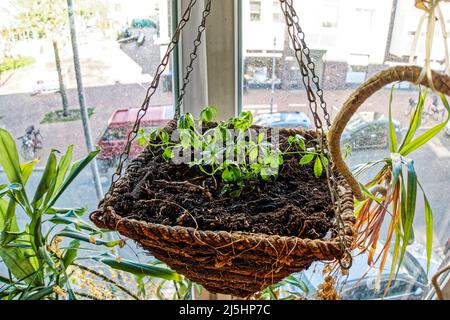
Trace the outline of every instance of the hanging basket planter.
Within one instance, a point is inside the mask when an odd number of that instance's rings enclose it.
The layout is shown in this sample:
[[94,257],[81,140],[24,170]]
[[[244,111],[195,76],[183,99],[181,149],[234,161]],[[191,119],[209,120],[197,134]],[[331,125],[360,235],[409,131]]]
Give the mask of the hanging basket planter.
[[[353,191],[342,176],[333,167],[326,137],[318,110],[322,110],[326,126],[331,126],[319,79],[291,0],[279,0],[283,12],[308,97],[309,105],[317,130],[282,129],[278,133],[277,149],[283,156],[276,174],[266,179],[262,174],[256,178],[242,181],[238,190],[228,190],[224,175],[207,174],[204,169],[194,165],[178,164],[168,161],[166,151],[161,145],[150,144],[143,153],[130,162],[124,175],[121,170],[128,159],[132,143],[138,135],[140,123],[150,105],[150,101],[169,62],[170,55],[177,45],[180,34],[189,19],[196,0],[191,0],[180,21],[148,91],[122,154],[109,191],[97,210],[91,214],[91,219],[98,227],[116,230],[124,236],[133,239],[154,256],[181,274],[200,284],[211,292],[247,297],[281,280],[292,273],[304,270],[315,261],[339,261],[343,268],[349,267],[351,260],[349,253],[354,244]],[[175,119],[158,133],[169,138],[175,129],[180,129],[180,109],[193,66],[211,8],[211,0],[207,0],[198,32],[175,110]],[[311,149],[316,150],[315,161],[302,161],[301,153],[290,151],[292,137],[301,137],[303,150]],[[200,129],[201,132],[222,125],[212,121]],[[264,127],[252,126],[247,128],[260,132],[272,130]],[[234,164],[239,172],[240,164]],[[236,129],[232,124],[227,129]]]
[[[98,227],[116,230],[125,236],[134,240],[156,257],[181,274],[202,285],[210,291],[244,297],[259,291],[293,273],[306,269],[315,261],[330,261],[344,257],[342,238],[346,243],[346,247],[351,247],[353,239],[353,196],[347,184],[341,179],[338,184],[343,221],[345,226],[342,230],[337,226],[325,174],[320,179],[314,176],[312,165],[301,166],[297,157],[286,158],[275,181],[260,181],[236,198],[221,193],[222,182],[216,188],[214,179],[185,164],[177,165],[165,160],[159,148],[149,148],[130,163],[125,174],[116,184],[115,188],[101,204],[100,209],[92,214],[91,218]],[[281,150],[286,149],[288,137],[298,134],[306,138],[307,145],[316,141],[316,131],[281,129],[280,134]],[[173,122],[164,129],[169,135],[175,126]]]

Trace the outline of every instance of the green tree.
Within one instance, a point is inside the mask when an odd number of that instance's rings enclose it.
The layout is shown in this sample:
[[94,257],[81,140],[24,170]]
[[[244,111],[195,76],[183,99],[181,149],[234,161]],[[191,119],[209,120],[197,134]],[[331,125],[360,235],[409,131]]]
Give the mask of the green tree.
[[[39,38],[44,38],[49,39],[52,43],[55,60],[55,64],[58,75],[59,86],[64,113],[64,117],[68,115],[68,104],[65,84],[62,72],[62,66],[60,56],[60,43],[68,39],[68,23],[67,6],[65,0],[18,0],[16,5],[22,9],[17,18],[21,25],[31,31],[34,37]],[[77,8],[76,15],[85,21],[96,16],[103,16],[96,11],[103,10],[105,6],[96,6],[97,1],[81,0],[77,2]]]

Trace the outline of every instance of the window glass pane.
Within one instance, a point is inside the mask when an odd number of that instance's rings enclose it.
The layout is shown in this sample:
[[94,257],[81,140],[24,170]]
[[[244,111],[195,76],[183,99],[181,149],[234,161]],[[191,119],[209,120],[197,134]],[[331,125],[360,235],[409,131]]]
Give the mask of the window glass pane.
[[[0,127],[9,131],[16,140],[22,162],[38,158],[37,168],[30,178],[27,186],[32,194],[36,188],[51,150],[56,149],[64,153],[70,144],[74,145],[73,160],[78,160],[87,155],[83,124],[80,118],[79,95],[77,88],[66,4],[65,0],[45,1],[49,6],[41,6],[38,1],[0,1]],[[87,1],[73,1],[80,66],[93,143],[103,149],[97,157],[103,193],[108,190],[119,155],[123,151],[128,134],[135,120],[157,68],[170,40],[172,15],[171,0],[123,0],[105,1],[101,0]],[[141,120],[144,128],[163,126],[173,115],[173,66],[171,61],[162,76],[159,87],[151,99],[148,114]],[[90,211],[96,209],[98,202],[93,176],[89,166],[73,183],[57,204],[60,207],[85,207]],[[141,149],[136,141],[131,149],[131,157],[137,156]],[[5,174],[0,171],[0,184],[5,183]],[[34,126],[34,131],[27,129]]]
[[[392,2],[322,0],[318,1],[294,0],[294,5],[309,48],[332,120],[355,88],[376,73],[390,66],[408,61],[412,41],[420,14],[414,6],[399,2],[397,12],[409,13],[392,18]],[[252,0],[243,1],[242,41],[243,71],[242,110],[253,111],[257,124],[281,127],[314,128],[313,116],[309,106],[299,67],[294,55],[284,20],[273,18],[281,12],[280,6],[271,0],[261,1],[260,22],[251,21]],[[433,210],[435,222],[433,231],[434,247],[429,275],[426,275],[425,224],[423,198],[418,199],[415,224],[415,243],[408,248],[407,257],[397,279],[388,292],[388,296],[403,299],[422,299],[428,290],[429,278],[443,262],[450,234],[450,218],[446,207],[447,195],[441,191],[450,189],[450,126],[425,146],[412,154],[418,177],[426,192]],[[389,156],[388,108],[390,87],[386,87],[370,97],[348,124],[342,139],[342,145],[349,144],[353,152],[346,161],[352,169],[359,164]],[[418,102],[418,87],[405,83],[398,83],[394,94],[393,107],[394,129],[398,140],[405,136],[411,114]],[[425,102],[423,132],[441,122],[445,114],[442,102],[429,92]],[[377,274],[374,270],[374,274],[354,288],[350,284],[346,289],[348,298],[355,299],[379,298],[383,295],[372,290]],[[363,255],[355,258],[354,267],[350,272],[349,282],[354,284],[367,270],[367,258]],[[437,61],[443,58],[444,49],[438,44],[432,68],[443,70],[444,66]],[[314,287],[321,283],[315,278],[312,271],[305,273]],[[386,287],[387,281],[384,277],[390,273],[388,268],[384,272],[379,286]],[[386,239],[387,230],[382,230],[379,247]],[[423,52],[424,48],[420,43],[417,52]],[[366,181],[371,177],[367,175],[359,179]],[[392,252],[386,258],[392,262]],[[319,265],[314,269],[322,270]]]
[[250,20],[253,21],[260,21],[261,19],[261,1],[255,0],[257,1],[250,1]]

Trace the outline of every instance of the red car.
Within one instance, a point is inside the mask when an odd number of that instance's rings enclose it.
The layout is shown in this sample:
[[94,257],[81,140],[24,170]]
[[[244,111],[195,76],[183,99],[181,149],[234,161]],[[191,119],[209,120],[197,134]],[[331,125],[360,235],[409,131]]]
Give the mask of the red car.
[[[120,155],[124,150],[127,140],[129,132],[131,131],[137,117],[139,109],[135,108],[131,109],[119,109],[114,112],[108,122],[108,126],[98,142],[98,144],[102,150],[97,159],[101,171],[106,172],[108,168],[116,166]],[[142,128],[151,129],[164,126],[169,121],[173,118],[173,106],[151,106],[146,113],[146,115],[142,118],[140,127]],[[143,148],[135,141],[132,145],[130,152],[130,158],[132,158],[142,151]]]

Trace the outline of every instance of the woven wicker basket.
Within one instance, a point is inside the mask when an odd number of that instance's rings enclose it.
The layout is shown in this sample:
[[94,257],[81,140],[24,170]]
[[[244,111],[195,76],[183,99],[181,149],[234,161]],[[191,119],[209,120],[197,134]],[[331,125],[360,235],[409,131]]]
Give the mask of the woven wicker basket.
[[[347,248],[351,247],[354,238],[353,225],[355,219],[353,213],[353,194],[347,184],[342,178],[339,183],[339,193],[341,204],[341,214],[345,227],[341,229],[334,239],[327,240],[305,239],[301,238],[237,232],[198,230],[193,228],[177,226],[173,227],[159,224],[154,224],[122,217],[120,212],[116,212],[114,208],[115,195],[121,192],[121,186],[128,185],[129,174],[125,173],[98,211],[94,212],[91,216],[92,221],[99,227],[116,230],[121,234],[136,241],[158,259],[164,262],[179,273],[200,284],[210,291],[242,297],[246,297],[265,288],[269,285],[278,282],[292,273],[301,271],[307,268],[315,261],[330,261],[343,256],[341,239],[345,239]],[[317,132],[290,129],[281,129],[289,132],[289,136],[297,134],[315,136]],[[133,166],[142,166],[141,158],[146,156],[142,154],[132,161],[127,170],[133,170]]]

